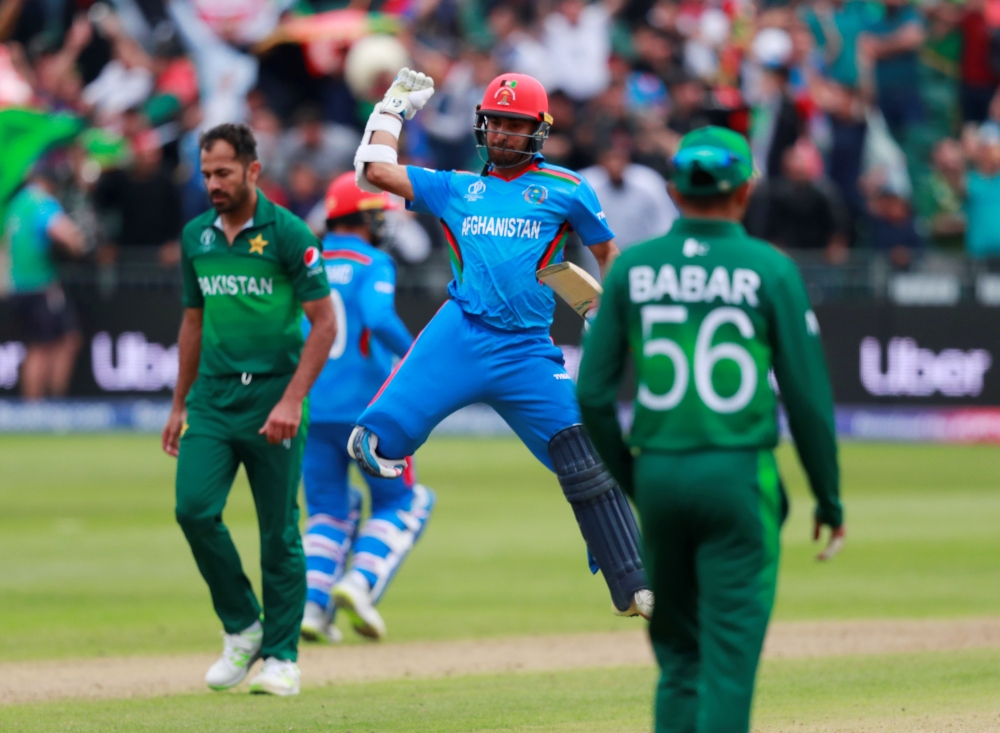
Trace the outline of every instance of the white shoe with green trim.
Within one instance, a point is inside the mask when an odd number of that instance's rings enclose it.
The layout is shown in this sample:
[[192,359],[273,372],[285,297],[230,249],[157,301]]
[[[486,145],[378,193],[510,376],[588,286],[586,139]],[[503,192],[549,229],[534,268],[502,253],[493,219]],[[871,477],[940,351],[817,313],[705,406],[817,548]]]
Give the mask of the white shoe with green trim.
[[340,643],[343,639],[342,632],[336,627],[332,625],[329,614],[317,603],[308,600],[305,606],[303,618],[300,630],[301,637],[308,642],[319,642]]
[[297,695],[300,691],[300,671],[296,663],[288,660],[280,660],[274,657],[268,657],[264,662],[261,672],[250,681],[250,693],[255,694],[269,694],[281,696]]
[[259,658],[262,643],[263,631],[261,623],[257,621],[242,632],[235,634],[224,634],[224,648],[221,658],[210,667],[205,677],[207,685],[213,690],[225,690],[238,684],[245,678],[254,662]]
[[388,634],[384,621],[371,600],[371,594],[366,582],[355,578],[353,573],[349,573],[344,579],[333,588],[332,595],[337,608],[342,609],[348,616],[356,632],[361,635],[376,640],[382,639]]

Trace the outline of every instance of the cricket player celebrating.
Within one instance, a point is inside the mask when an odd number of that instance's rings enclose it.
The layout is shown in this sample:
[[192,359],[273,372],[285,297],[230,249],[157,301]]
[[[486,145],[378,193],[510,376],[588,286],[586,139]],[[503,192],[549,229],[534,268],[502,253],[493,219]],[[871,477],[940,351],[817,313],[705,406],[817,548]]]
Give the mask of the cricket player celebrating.
[[[661,673],[656,704],[657,733],[735,733],[748,730],[755,673],[776,590],[780,528],[788,508],[772,450],[778,442],[777,397],[768,376],[772,368],[783,399],[795,444],[816,498],[815,539],[824,524],[833,530],[822,560],[838,552],[844,537],[832,398],[817,322],[795,263],[768,243],[750,238],[740,224],[751,191],[752,159],[748,141],[731,130],[708,126],[685,135],[674,160],[671,195],[683,214],[667,235],[630,248],[619,258],[606,280],[601,306],[586,341],[577,389],[584,421],[599,452],[621,485],[633,494],[643,527],[644,555],[658,602],[649,629]],[[626,359],[633,358],[638,386],[633,424],[626,446],[616,417],[615,400]]]
[[605,268],[618,253],[594,192],[585,180],[565,169],[548,165],[539,154],[552,123],[546,93],[538,81],[522,74],[504,74],[490,82],[476,114],[475,135],[489,162],[482,174],[437,171],[397,165],[397,141],[403,117],[410,120],[434,92],[430,78],[404,68],[371,116],[355,159],[357,180],[362,189],[391,191],[407,200],[408,207],[440,218],[450,249],[454,276],[448,299],[358,421],[348,444],[352,455],[367,472],[391,478],[402,474],[406,457],[412,455],[444,417],[466,405],[483,401],[495,408],[539,460],[556,473],[590,551],[607,582],[616,612],[623,615],[649,615],[652,603],[638,551],[638,531],[628,501],[597,456],[581,424],[571,379],[564,368],[562,354],[549,337],[555,295],[535,277],[536,270],[561,259],[566,236],[574,229]]
[[[303,472],[309,518],[304,543],[306,557],[308,593],[301,629],[303,639],[340,641],[339,631],[332,625],[331,589],[335,605],[344,609],[358,633],[379,640],[387,634],[385,624],[375,607],[399,566],[421,534],[434,504],[434,493],[414,481],[412,464],[397,478],[378,478],[365,474],[371,499],[370,515],[356,538],[361,495],[349,486],[347,441],[355,422],[391,371],[393,356],[403,357],[412,344],[412,336],[395,312],[395,268],[391,256],[377,248],[383,239],[385,226],[383,211],[390,206],[389,194],[364,192],[357,187],[353,172],[333,180],[326,194],[327,228],[322,254],[337,322],[337,334],[325,366],[310,393],[310,430],[305,449]],[[353,543],[353,555],[345,574],[345,564]]]
[[[297,646],[306,592],[305,563],[299,531],[297,498],[308,413],[302,405],[334,342],[336,322],[317,241],[303,222],[267,199],[254,186],[261,169],[253,136],[248,126],[224,124],[205,132],[200,139],[202,172],[214,209],[192,220],[182,232],[182,255],[184,315],[179,338],[179,371],[171,413],[162,435],[164,451],[178,458],[176,485],[176,515],[207,585],[225,632],[223,656],[208,671],[205,682],[215,690],[238,685],[257,658],[264,657],[263,669],[251,682],[250,691],[283,695],[299,693]],[[259,516],[264,616],[221,515],[239,463],[245,467]],[[303,310],[313,326],[304,346],[300,322]]]

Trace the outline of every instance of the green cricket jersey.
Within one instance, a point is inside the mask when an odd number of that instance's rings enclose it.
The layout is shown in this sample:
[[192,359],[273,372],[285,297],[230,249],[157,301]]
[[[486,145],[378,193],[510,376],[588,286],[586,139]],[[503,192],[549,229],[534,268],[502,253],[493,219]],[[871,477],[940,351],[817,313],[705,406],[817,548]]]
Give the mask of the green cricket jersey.
[[[705,450],[773,448],[778,443],[777,395],[769,375],[773,370],[801,459],[818,499],[820,518],[838,527],[841,522],[838,469],[831,390],[816,319],[795,263],[768,243],[749,237],[739,223],[682,217],[667,235],[630,248],[618,258],[607,278],[601,306],[585,344],[578,385],[578,396],[586,423],[602,455],[620,457],[606,462],[623,484],[630,480],[631,456],[643,451],[675,452]],[[626,447],[615,416],[614,404],[627,353],[632,352],[637,384],[634,420]]]
[[209,210],[187,224],[182,234],[182,262],[185,308],[204,308],[202,341],[199,375],[222,376],[242,373],[263,374],[285,374],[293,372],[297,366],[304,341],[300,324],[302,313],[301,303],[330,296],[318,242],[304,222],[285,209],[269,201],[258,190],[258,201],[253,218],[229,246],[214,210]]

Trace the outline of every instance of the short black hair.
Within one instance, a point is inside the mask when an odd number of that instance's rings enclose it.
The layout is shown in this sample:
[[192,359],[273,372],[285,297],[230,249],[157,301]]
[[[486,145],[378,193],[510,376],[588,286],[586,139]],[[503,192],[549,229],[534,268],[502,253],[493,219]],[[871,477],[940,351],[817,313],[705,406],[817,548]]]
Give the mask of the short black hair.
[[210,150],[217,141],[223,141],[227,143],[233,148],[236,158],[246,165],[258,159],[255,137],[250,127],[243,123],[224,123],[202,133],[199,140],[199,148],[205,151]]

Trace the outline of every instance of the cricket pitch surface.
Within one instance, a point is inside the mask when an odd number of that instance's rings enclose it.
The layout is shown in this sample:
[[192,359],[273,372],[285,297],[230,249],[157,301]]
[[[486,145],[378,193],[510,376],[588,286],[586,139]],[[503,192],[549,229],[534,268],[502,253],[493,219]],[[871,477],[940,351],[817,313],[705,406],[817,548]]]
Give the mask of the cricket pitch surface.
[[[654,660],[644,631],[637,628],[631,631],[564,635],[527,636],[461,641],[301,646],[299,662],[305,686],[411,678],[427,678],[515,672],[537,672],[606,667],[651,666]],[[0,663],[0,703],[7,704],[74,698],[105,699],[145,697],[205,691],[203,674],[217,657],[209,654],[117,657]],[[976,619],[778,622],[771,625],[764,652],[764,658],[785,659],[1000,648],[1000,618]]]

